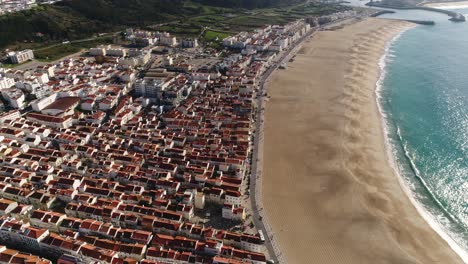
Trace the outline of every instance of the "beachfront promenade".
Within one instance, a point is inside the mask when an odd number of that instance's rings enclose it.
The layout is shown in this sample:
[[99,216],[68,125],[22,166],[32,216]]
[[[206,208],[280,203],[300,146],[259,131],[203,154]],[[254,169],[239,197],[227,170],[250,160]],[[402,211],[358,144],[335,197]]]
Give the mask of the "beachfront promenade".
[[283,63],[289,60],[297,50],[300,44],[317,32],[317,29],[313,29],[304,36],[283,53],[268,69],[263,75],[259,82],[258,86],[259,88],[257,100],[257,107],[255,115],[255,130],[250,184],[252,209],[252,215],[254,223],[258,230],[263,230],[265,237],[265,243],[271,259],[275,261],[275,263],[287,263],[285,256],[283,254],[277,241],[274,237],[274,232],[263,209],[262,194],[262,183],[263,138],[264,114],[264,110],[266,95],[266,85],[272,73]]
[[263,143],[264,135],[264,114],[267,86],[269,79],[274,71],[283,63],[288,62],[298,50],[301,44],[318,32],[319,29],[326,29],[355,20],[361,17],[352,17],[338,20],[328,23],[319,28],[314,28],[281,54],[262,76],[258,84],[259,90],[256,104],[257,108],[255,114],[255,128],[253,152],[250,184],[251,196],[252,216],[254,223],[258,230],[263,230],[265,237],[265,244],[271,259],[277,263],[288,263],[280,247],[278,242],[275,238],[273,229],[269,223],[267,215],[264,212],[262,192]]

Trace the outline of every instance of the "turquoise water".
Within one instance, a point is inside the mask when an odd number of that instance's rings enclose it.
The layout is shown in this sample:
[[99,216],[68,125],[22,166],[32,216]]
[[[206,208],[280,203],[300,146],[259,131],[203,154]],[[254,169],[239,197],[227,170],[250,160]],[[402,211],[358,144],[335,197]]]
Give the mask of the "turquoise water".
[[[387,134],[397,169],[410,189],[413,196],[429,215],[428,221],[435,223],[463,249],[468,252],[468,23],[453,23],[444,15],[418,11],[406,11],[385,17],[393,18],[430,19],[436,22],[436,26],[419,26],[403,33],[390,47],[385,61],[384,76],[378,93],[380,106],[386,118]],[[463,14],[468,14],[468,9],[456,10]]]

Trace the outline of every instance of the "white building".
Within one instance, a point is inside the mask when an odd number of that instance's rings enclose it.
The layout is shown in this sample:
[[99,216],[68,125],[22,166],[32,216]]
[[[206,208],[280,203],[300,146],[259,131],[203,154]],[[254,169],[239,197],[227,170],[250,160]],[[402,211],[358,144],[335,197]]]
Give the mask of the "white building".
[[3,89],[4,89],[10,88],[15,85],[15,80],[12,78],[4,77],[0,76],[0,90]]
[[186,39],[182,40],[182,47],[187,48],[194,48],[198,47],[198,40],[196,39]]
[[44,65],[42,72],[46,73],[47,75],[48,73],[49,78],[54,77],[55,75],[55,73],[56,65],[46,65],[45,67]]
[[170,82],[165,82],[161,80],[157,79],[141,79],[136,81],[135,86],[135,91],[137,96],[142,96],[148,98],[158,98],[159,93],[167,88]]
[[162,64],[166,66],[170,66],[173,65],[173,57],[171,56],[165,56],[163,59]]
[[121,48],[116,48],[108,47],[105,51],[106,55],[109,56],[123,57],[127,56],[127,49]]
[[20,64],[26,62],[26,61],[34,59],[34,54],[32,50],[28,49],[26,50],[25,50],[17,52],[10,52],[9,54],[10,60],[11,58],[12,63],[16,64]]
[[134,57],[129,57],[131,58],[122,58],[118,60],[118,64],[122,66],[133,67],[139,66],[138,65],[138,59]]
[[195,208],[199,209],[203,209],[205,205],[205,196],[202,192],[198,192],[195,196]]
[[177,44],[177,40],[176,37],[170,36],[170,34],[166,33],[160,37],[159,42],[160,44],[172,47],[176,45]]
[[39,112],[41,111],[51,104],[57,99],[58,95],[59,94],[55,93],[49,96],[45,97],[46,98],[36,100],[31,103],[31,106],[34,111]]
[[222,217],[226,219],[240,221],[245,219],[245,209],[242,207],[235,206],[230,204],[224,204],[222,211]]
[[41,99],[48,95],[51,91],[50,87],[45,85],[43,86],[38,86],[34,88],[31,92],[31,94],[35,95],[37,99]]
[[240,206],[242,201],[242,197],[240,192],[234,191],[226,191],[225,199],[225,203],[232,204],[230,205]]
[[37,74],[36,77],[37,82],[41,84],[47,84],[49,81],[49,77],[47,73],[43,73],[41,74]]
[[1,92],[2,95],[5,100],[7,100],[11,107],[18,109],[22,109],[24,106],[25,95],[24,94],[21,90],[14,88],[11,88],[7,89],[3,89]]
[[234,37],[228,37],[224,39],[223,40],[223,45],[227,47],[229,47],[233,45],[234,43],[235,40],[236,42],[236,38]]
[[18,203],[15,201],[4,199],[0,199],[0,216],[3,216],[10,213],[10,212],[18,206]]
[[21,117],[19,110],[13,110],[11,111],[6,113],[2,113],[0,116],[0,123],[2,123],[6,121],[7,120],[15,120]]
[[29,120],[42,124],[46,126],[58,128],[68,128],[72,126],[73,124],[73,120],[71,116],[60,118],[62,117],[57,117],[36,113],[30,113],[25,117]]
[[119,65],[127,66],[131,66],[133,67],[138,66],[142,66],[149,62],[149,61],[151,58],[151,54],[148,52],[144,53],[142,53],[139,55],[135,57],[126,58],[122,58],[118,60]]
[[92,48],[89,50],[89,54],[92,56],[106,56],[106,49],[102,47],[95,47],[97,48]]

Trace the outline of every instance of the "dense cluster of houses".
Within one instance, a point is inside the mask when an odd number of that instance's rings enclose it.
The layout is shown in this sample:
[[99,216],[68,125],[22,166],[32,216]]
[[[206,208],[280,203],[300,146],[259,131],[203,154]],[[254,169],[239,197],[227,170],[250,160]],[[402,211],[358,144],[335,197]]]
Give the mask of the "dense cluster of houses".
[[36,4],[49,4],[61,1],[62,0],[0,0],[0,15],[4,14],[5,13],[15,12],[32,8],[36,6],[38,5]]
[[261,52],[270,51],[275,52],[284,50],[311,30],[311,26],[303,20],[298,20],[281,26],[277,25],[267,25],[252,32],[241,32],[234,36],[228,37],[223,40],[223,45],[230,48],[242,50],[242,54],[253,54]]
[[[140,103],[124,93],[124,88],[95,88],[97,94],[107,97],[111,95],[119,98],[115,107],[88,113],[74,110],[90,100],[75,94],[59,98],[41,110],[22,115],[15,109],[2,119],[0,130],[1,181],[0,186],[0,243],[20,245],[23,250],[57,258],[63,255],[72,256],[84,262],[116,263],[118,259],[133,259],[137,261],[158,261],[165,263],[233,263],[240,260],[249,263],[266,263],[262,242],[258,236],[213,229],[191,223],[195,209],[203,209],[206,203],[219,204],[225,219],[245,220],[245,212],[241,202],[241,186],[246,177],[246,164],[250,150],[251,106],[251,91],[242,87],[240,78],[225,77],[226,80],[206,81],[206,87],[195,89],[192,96],[173,109],[160,114],[143,111]],[[70,120],[69,124],[63,126],[63,119]],[[83,85],[78,82],[70,90]]]
[[317,17],[310,17],[305,20],[312,25],[323,25],[335,21],[352,17],[354,17],[358,14],[355,10],[345,10],[347,11],[338,12],[328,15],[321,16]]
[[[62,263],[209,263],[217,264],[266,263],[264,242],[260,235],[250,232],[237,232],[205,226],[197,220],[196,212],[201,212],[207,204],[217,207],[223,219],[241,223],[247,218],[243,200],[252,150],[254,100],[260,76],[271,64],[277,53],[304,35],[310,28],[303,20],[283,26],[268,26],[247,35],[243,34],[223,41],[233,47],[242,42],[241,52],[231,54],[215,67],[205,66],[183,72],[162,69],[147,73],[147,78],[137,79],[138,72],[131,66],[123,67],[119,62],[120,52],[127,52],[111,47],[98,47],[91,52],[108,57],[102,64],[87,58],[67,59],[55,64],[41,66],[32,71],[1,70],[0,75],[5,83],[0,89],[11,110],[0,113],[0,246],[0,258],[3,252],[48,263],[41,255]],[[31,254],[22,253],[6,247],[16,247]],[[136,31],[133,36],[144,37]]]

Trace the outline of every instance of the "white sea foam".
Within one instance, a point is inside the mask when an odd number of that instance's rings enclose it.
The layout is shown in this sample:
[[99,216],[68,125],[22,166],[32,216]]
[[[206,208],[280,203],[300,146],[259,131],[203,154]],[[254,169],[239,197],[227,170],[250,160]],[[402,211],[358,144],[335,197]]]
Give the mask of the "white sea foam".
[[408,30],[403,30],[390,41],[386,44],[384,55],[379,59],[380,76],[376,84],[375,94],[378,108],[381,116],[381,124],[383,128],[387,156],[390,164],[396,174],[401,187],[408,197],[419,213],[435,232],[437,232],[460,257],[465,263],[468,263],[468,255],[467,251],[457,244],[449,234],[448,230],[443,227],[441,223],[441,219],[437,219],[437,216],[433,215],[428,211],[425,208],[416,198],[417,194],[412,191],[410,187],[412,183],[409,182],[403,178],[401,171],[397,163],[396,158],[397,152],[390,141],[389,134],[389,128],[387,124],[387,115],[381,103],[383,89],[383,85],[387,72],[386,65],[395,56],[391,50],[392,45]]
[[426,6],[430,7],[442,9],[459,9],[468,8],[468,1],[464,1],[462,2],[453,2],[439,3],[435,3],[429,4]]
[[467,4],[461,5],[453,5],[441,6],[437,6],[437,8],[444,9],[463,9],[468,8],[468,2]]

